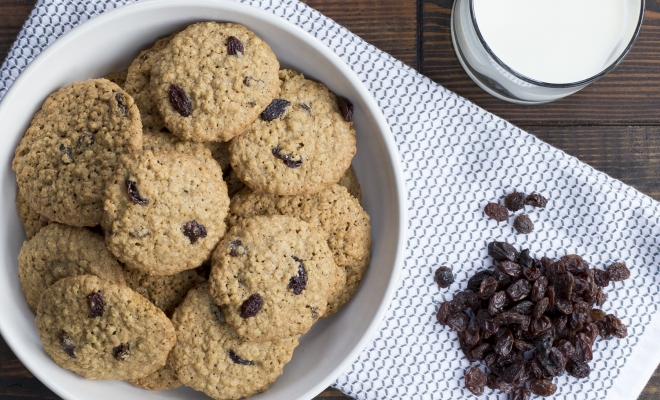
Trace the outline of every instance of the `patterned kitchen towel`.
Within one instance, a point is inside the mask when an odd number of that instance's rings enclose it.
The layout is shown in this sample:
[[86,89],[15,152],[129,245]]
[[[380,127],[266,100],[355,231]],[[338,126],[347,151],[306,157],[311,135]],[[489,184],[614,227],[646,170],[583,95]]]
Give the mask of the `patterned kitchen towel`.
[[[631,279],[606,288],[609,296],[603,311],[616,313],[628,327],[627,339],[596,342],[590,379],[579,380],[565,376],[555,380],[558,399],[636,399],[660,361],[660,323],[658,312],[660,293],[658,266],[660,259],[660,206],[656,201],[543,142],[442,87],[364,41],[320,13],[295,0],[243,0],[247,3],[267,10],[310,32],[336,53],[357,73],[376,99],[388,121],[398,145],[408,192],[409,234],[405,264],[394,299],[372,342],[334,385],[356,399],[456,399],[472,396],[464,387],[464,375],[470,364],[463,356],[454,333],[434,322],[439,303],[452,298],[455,292],[466,287],[467,278],[476,271],[492,264],[485,251],[488,241],[505,240],[521,248],[530,248],[532,255],[555,257],[570,253],[582,254],[592,266],[601,268],[613,261],[623,261],[631,268]],[[95,15],[130,2],[126,0],[39,0],[0,70],[0,99],[24,67],[43,49],[68,30]],[[514,190],[541,193],[550,199],[547,208],[527,210],[536,227],[530,235],[516,235],[510,223],[498,223],[482,215],[484,205]],[[434,270],[441,265],[453,266],[457,282],[447,290],[439,290],[433,281]],[[487,390],[488,398],[507,398]]]

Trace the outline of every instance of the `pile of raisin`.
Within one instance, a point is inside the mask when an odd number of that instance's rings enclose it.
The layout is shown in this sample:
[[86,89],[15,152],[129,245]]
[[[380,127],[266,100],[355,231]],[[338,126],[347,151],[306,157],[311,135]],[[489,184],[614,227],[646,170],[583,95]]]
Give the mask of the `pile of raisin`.
[[485,386],[511,395],[511,399],[530,399],[531,393],[541,396],[552,396],[557,388],[552,379],[565,373],[579,379],[587,378],[591,371],[588,362],[593,359],[592,347],[598,336],[606,339],[627,337],[627,327],[613,314],[605,314],[599,307],[607,300],[604,290],[611,282],[626,280],[631,274],[622,262],[613,263],[605,269],[590,268],[587,262],[579,255],[566,255],[557,260],[543,257],[539,260],[530,256],[529,250],[519,251],[507,242],[493,242],[488,245],[488,254],[495,260],[495,269],[479,271],[470,278],[466,289],[455,294],[453,300],[441,303],[437,315],[438,322],[457,332],[460,347],[469,362],[483,361],[487,374],[476,366],[469,369],[465,376],[466,388],[476,395],[483,393]]
[[[526,205],[538,208],[545,208],[547,204],[547,199],[538,193],[533,193],[529,195],[519,192],[513,192],[504,197],[504,206],[497,203],[491,202],[486,205],[483,212],[489,217],[499,222],[506,221],[509,217],[509,211],[514,212],[521,210]],[[528,234],[532,232],[534,228],[533,224],[529,216],[523,213],[517,216],[514,221],[513,225],[517,232],[523,234]]]

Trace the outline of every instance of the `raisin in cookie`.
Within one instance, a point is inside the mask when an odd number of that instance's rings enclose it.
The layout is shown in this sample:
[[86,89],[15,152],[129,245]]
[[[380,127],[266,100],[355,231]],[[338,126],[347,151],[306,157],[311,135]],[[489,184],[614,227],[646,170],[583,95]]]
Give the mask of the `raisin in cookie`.
[[93,79],[83,82],[77,82],[59,90],[48,97],[33,119],[24,137],[15,151],[15,157],[12,164],[22,196],[36,212],[50,220],[76,226],[94,226],[99,224],[103,211],[103,195],[106,182],[114,172],[118,158],[123,154],[142,150],[142,134],[139,112],[131,97],[115,84],[105,79]]
[[232,198],[229,216],[227,220],[230,227],[256,215],[286,215],[303,220],[321,229],[325,232],[328,245],[334,256],[335,263],[346,271],[346,283],[339,295],[329,302],[328,309],[323,316],[329,316],[338,310],[356,291],[364,273],[370,262],[371,232],[370,219],[355,197],[350,195],[345,187],[336,184],[324,190],[311,195],[283,196],[252,192],[248,189],[241,191]]
[[176,33],[164,38],[160,39],[150,48],[141,52],[128,68],[125,80],[125,90],[133,97],[141,115],[143,127],[149,129],[158,131],[166,127],[155,104],[152,99],[150,87],[151,66],[154,59],[158,54],[169,42],[175,35]]
[[165,314],[147,300],[124,285],[112,283],[90,275],[60,279],[44,293],[37,311],[36,327],[46,352],[57,364],[89,379],[116,379],[123,380],[140,378],[152,373],[164,365],[168,355],[176,340],[173,326]]
[[299,219],[281,215],[259,216],[243,220],[233,227],[218,245],[212,256],[212,271],[209,279],[211,294],[217,304],[221,305],[228,323],[242,336],[253,341],[273,340],[305,333],[319,317],[325,313],[329,299],[337,293],[345,281],[344,271],[336,266],[325,238],[325,234]]
[[50,222],[48,219],[34,211],[27,201],[22,196],[19,191],[17,191],[15,203],[16,202],[19,218],[23,224],[27,240],[31,239],[38,231]]
[[151,85],[152,97],[168,129],[182,139],[200,142],[229,140],[244,131],[270,103],[279,90],[278,74],[279,64],[273,52],[267,44],[244,26],[232,23],[202,22],[189,26],[175,36],[159,54],[151,66]]
[[172,320],[176,330],[177,342],[169,357],[168,361],[183,384],[206,394],[215,399],[241,399],[263,391],[282,374],[284,366],[291,358],[298,341],[297,336],[260,343],[250,342],[239,336],[224,320],[223,313],[210,296],[208,284],[203,284],[189,292],[183,303],[176,310]]
[[175,152],[154,153],[147,150],[140,154],[122,157],[115,174],[107,186],[105,200],[105,210],[102,223],[108,248],[117,258],[131,268],[153,275],[170,275],[200,266],[210,255],[212,250],[226,231],[224,220],[228,210],[229,201],[226,185],[218,174],[204,163],[191,156]]
[[356,152],[356,137],[352,122],[347,122],[340,111],[338,98],[321,83],[305,79],[302,74],[288,70],[280,71],[281,89],[280,94],[251,126],[248,130],[231,141],[229,148],[231,165],[240,179],[248,186],[256,191],[285,195],[308,194],[317,192],[337,182],[349,167]]
[[103,236],[86,228],[68,226],[57,223],[52,223],[42,229],[29,241],[24,242],[18,256],[18,274],[28,303],[32,309],[36,310],[43,292],[57,281],[63,278],[81,275],[94,275],[106,280],[121,284],[125,283],[123,269],[106,247]]

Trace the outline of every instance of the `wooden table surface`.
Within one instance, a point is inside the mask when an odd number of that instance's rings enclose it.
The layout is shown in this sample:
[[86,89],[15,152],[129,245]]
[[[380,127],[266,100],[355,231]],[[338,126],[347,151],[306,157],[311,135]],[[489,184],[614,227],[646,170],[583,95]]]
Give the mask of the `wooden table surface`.
[[[446,87],[467,98],[487,110],[508,120],[540,138],[660,201],[660,0],[646,0],[647,8],[641,33],[632,51],[619,67],[602,79],[578,93],[557,102],[538,106],[522,106],[506,103],[489,95],[476,86],[464,72],[455,56],[450,39],[450,13],[453,0],[308,0],[303,1],[344,26],[362,38]],[[59,398],[34,378],[14,355],[4,341],[0,338],[0,399],[55,399]],[[0,0],[0,59],[4,59],[11,45],[34,4],[36,0]],[[660,399],[660,367],[647,384],[639,400]],[[319,395],[317,399],[332,400],[351,399],[335,390],[329,389]]]

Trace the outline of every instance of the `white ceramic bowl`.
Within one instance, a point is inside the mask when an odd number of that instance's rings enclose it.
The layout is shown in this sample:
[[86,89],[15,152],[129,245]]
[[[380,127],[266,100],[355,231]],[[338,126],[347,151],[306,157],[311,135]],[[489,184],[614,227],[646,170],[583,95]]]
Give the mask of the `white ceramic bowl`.
[[373,240],[371,264],[356,295],[339,313],[318,323],[303,337],[284,373],[267,391],[253,399],[310,399],[327,387],[356,359],[373,335],[392,297],[403,262],[406,221],[405,193],[394,141],[387,124],[376,103],[355,74],[335,54],[306,32],[268,12],[230,1],[206,0],[152,0],[125,6],[92,19],[69,32],[40,54],[19,77],[0,104],[0,126],[2,130],[0,153],[3,194],[0,199],[3,222],[0,228],[0,255],[5,265],[0,271],[0,332],[13,351],[33,374],[57,394],[66,399],[136,399],[207,398],[202,394],[186,388],[163,392],[141,390],[125,382],[86,380],[54,364],[44,351],[35,329],[34,318],[25,300],[17,274],[17,255],[25,237],[14,204],[16,189],[15,176],[11,169],[14,150],[33,116],[50,93],[72,82],[102,76],[111,71],[125,69],[140,50],[148,47],[157,39],[197,21],[212,20],[242,23],[272,46],[282,66],[297,69],[309,77],[323,82],[333,91],[350,99],[355,107],[355,126],[358,133],[358,151],[353,163],[363,190],[363,205],[371,217]]

